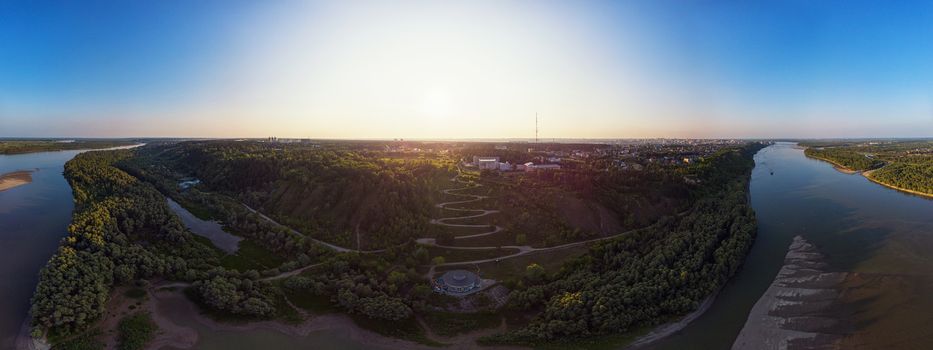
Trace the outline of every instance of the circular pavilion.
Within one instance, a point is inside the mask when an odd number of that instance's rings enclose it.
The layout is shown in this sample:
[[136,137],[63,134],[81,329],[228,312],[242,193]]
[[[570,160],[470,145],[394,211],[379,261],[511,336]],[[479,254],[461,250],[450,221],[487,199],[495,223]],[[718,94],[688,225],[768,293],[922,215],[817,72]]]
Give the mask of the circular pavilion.
[[464,270],[452,270],[446,272],[438,278],[433,281],[435,291],[453,295],[462,295],[469,294],[476,290],[480,289],[482,281],[479,276],[472,272]]

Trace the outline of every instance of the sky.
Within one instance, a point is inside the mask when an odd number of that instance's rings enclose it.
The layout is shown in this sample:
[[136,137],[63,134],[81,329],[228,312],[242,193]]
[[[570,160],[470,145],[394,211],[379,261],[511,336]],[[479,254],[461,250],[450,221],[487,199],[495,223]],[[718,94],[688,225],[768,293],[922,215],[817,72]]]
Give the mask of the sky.
[[216,0],[82,1],[0,0],[0,137],[276,137],[367,139],[534,138],[536,113],[540,138],[626,138],[659,137],[734,138],[931,137],[933,128],[933,3],[904,1],[546,1],[353,1]]

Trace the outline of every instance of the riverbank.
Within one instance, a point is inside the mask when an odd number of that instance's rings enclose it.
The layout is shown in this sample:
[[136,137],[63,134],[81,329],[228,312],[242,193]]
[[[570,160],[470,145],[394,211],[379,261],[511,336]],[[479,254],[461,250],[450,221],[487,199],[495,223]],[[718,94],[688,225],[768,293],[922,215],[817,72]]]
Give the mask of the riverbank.
[[718,294],[718,290],[704,300],[696,310],[688,314],[677,321],[664,324],[657,327],[647,334],[639,337],[627,346],[626,349],[635,349],[643,347],[672,335],[682,330],[692,322],[704,314],[713,304]]
[[[366,348],[383,349],[435,349],[437,348],[406,340],[388,337],[360,327],[349,316],[342,314],[331,314],[311,315],[301,323],[291,324],[273,320],[238,323],[219,322],[202,314],[197,306],[185,297],[180,287],[162,285],[149,287],[147,291],[147,297],[139,304],[126,301],[119,290],[115,291],[114,300],[108,308],[108,314],[114,316],[110,322],[105,322],[105,337],[110,338],[115,336],[115,326],[118,319],[132,312],[128,305],[136,305],[135,309],[149,312],[153,321],[159,329],[155,337],[145,349],[193,349],[202,347],[206,333],[231,333],[220,337],[247,339],[260,333],[275,332],[281,338],[290,338],[293,343],[315,342],[316,337],[327,337],[339,342],[352,343]],[[444,339],[448,349],[470,349],[476,347],[475,340],[481,336],[489,334],[489,330],[482,330],[477,332]],[[104,339],[108,346],[116,344],[112,339]],[[212,334],[208,337],[216,339],[219,334]]]
[[879,170],[877,169],[861,172],[862,176],[875,183],[892,189],[911,194],[933,199],[933,194],[918,191],[904,188],[889,184],[876,179],[871,176],[874,171]]
[[[251,332],[271,331],[295,338],[304,338],[314,333],[327,332],[368,347],[384,348],[431,349],[430,347],[404,340],[386,337],[359,327],[347,316],[339,314],[316,315],[298,324],[288,324],[276,321],[261,321],[241,323],[221,323],[203,315],[195,304],[186,298],[179,288],[150,287],[148,291],[148,298],[137,308],[148,312],[159,329],[154,339],[147,345],[146,349],[191,349],[198,348],[204,332],[229,332],[246,335]],[[117,302],[110,314],[122,316],[126,307],[126,303]],[[107,345],[114,344],[113,339],[107,339]],[[104,331],[110,337],[114,337],[114,333]]]
[[[854,174],[860,172],[849,168],[830,159],[826,158],[809,155],[805,153],[805,156],[809,158],[823,161],[829,163],[833,165],[834,169],[843,173],[850,174]],[[806,150],[806,148],[803,149]]]
[[0,191],[4,191],[20,186],[28,184],[32,182],[32,170],[22,170],[20,171],[15,171],[0,175]]

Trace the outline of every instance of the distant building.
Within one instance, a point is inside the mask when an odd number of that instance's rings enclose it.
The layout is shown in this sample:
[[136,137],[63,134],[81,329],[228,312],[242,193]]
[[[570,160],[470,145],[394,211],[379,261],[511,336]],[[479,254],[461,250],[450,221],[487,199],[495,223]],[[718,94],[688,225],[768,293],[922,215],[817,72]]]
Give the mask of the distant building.
[[534,164],[529,162],[524,164],[524,168],[523,170],[527,172],[543,170],[554,170],[562,168],[559,164]]
[[473,164],[481,170],[499,170],[499,157],[479,156],[473,156]]
[[504,145],[496,145],[495,148],[497,150],[507,150],[508,148],[508,146]]

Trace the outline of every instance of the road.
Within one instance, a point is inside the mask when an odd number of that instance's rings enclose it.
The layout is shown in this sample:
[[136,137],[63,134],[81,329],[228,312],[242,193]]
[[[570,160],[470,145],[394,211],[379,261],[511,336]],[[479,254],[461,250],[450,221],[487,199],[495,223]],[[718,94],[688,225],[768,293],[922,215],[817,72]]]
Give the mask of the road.
[[292,233],[311,240],[328,248],[337,252],[349,252],[364,253],[364,254],[385,252],[387,249],[369,250],[364,250],[352,249],[339,246],[314,238],[304,234],[288,226],[282,224],[245,204],[241,204],[249,211],[258,215],[263,219],[277,226],[280,226],[287,229]]

